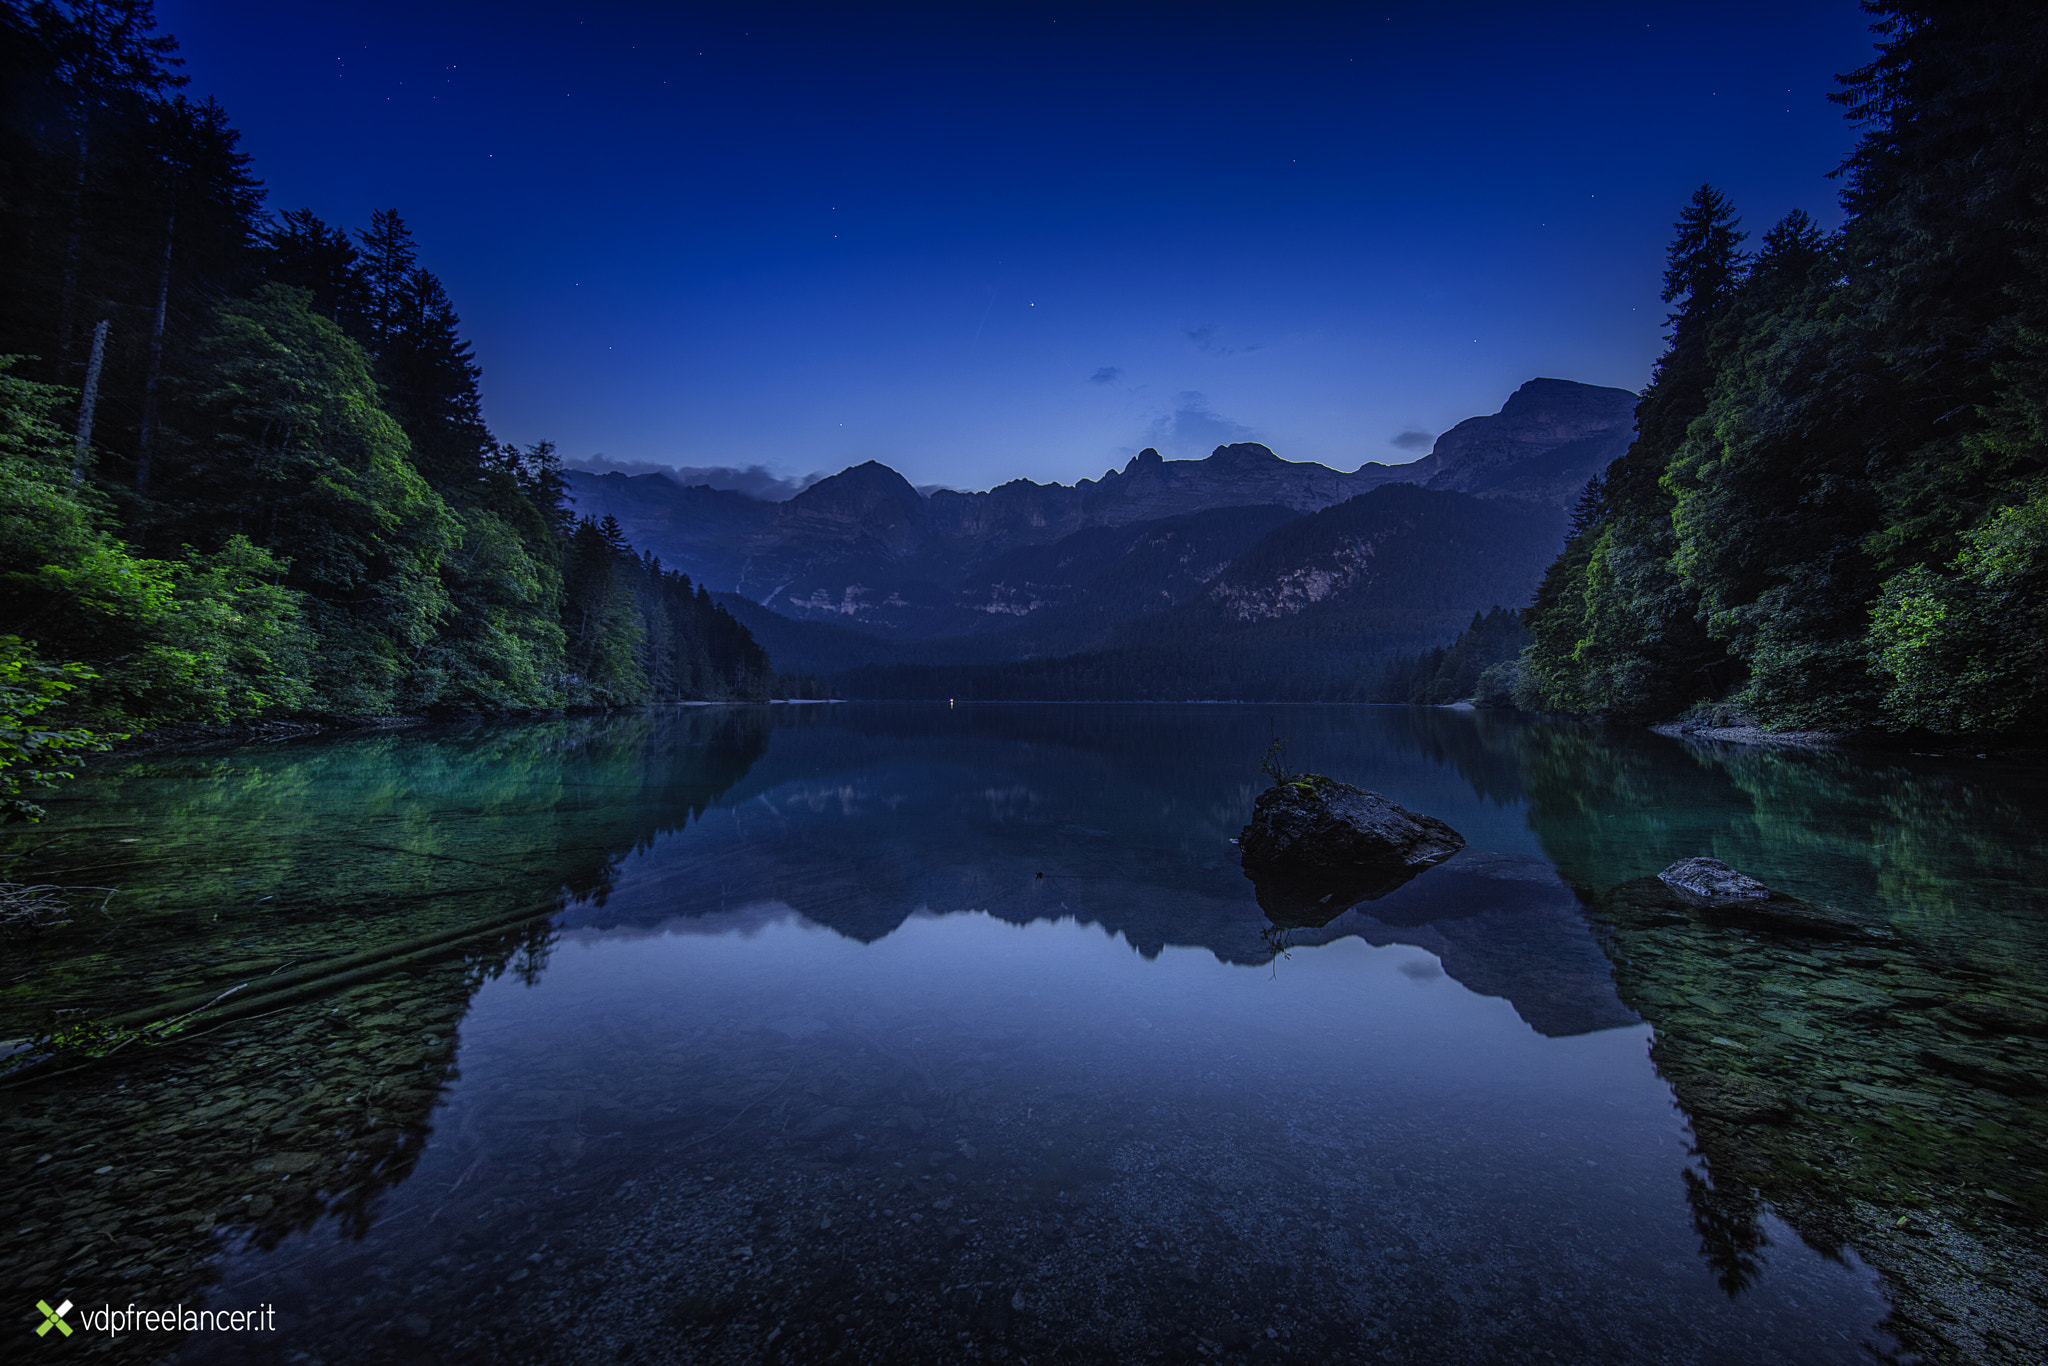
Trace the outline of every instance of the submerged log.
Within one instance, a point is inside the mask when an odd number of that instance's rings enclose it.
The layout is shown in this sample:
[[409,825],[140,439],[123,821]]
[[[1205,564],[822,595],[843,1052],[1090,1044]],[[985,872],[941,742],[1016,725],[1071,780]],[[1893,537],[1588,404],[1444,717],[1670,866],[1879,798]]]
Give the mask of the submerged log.
[[327,960],[98,1020],[82,1020],[69,1027],[83,1049],[83,1056],[68,1054],[61,1041],[46,1037],[0,1042],[0,1091],[28,1081],[63,1075],[98,1062],[137,1040],[157,1045],[194,1038],[228,1021],[261,1014],[351,987],[400,969],[460,951],[467,941],[507,931],[552,916],[560,907],[556,899],[507,913],[339,958]]
[[1678,887],[1660,877],[1643,877],[1616,886],[1602,900],[1605,915],[1634,929],[1694,922],[1722,925],[1773,935],[1845,943],[1888,943],[1897,937],[1880,922],[1771,891],[1762,898],[1747,896],[1705,897]]

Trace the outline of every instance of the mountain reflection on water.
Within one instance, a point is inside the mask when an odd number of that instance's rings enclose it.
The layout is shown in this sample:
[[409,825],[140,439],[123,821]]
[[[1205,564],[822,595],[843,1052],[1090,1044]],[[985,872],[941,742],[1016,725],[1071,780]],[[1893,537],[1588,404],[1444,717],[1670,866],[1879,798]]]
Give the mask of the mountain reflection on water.
[[[90,1016],[537,905],[553,928],[492,936],[440,961],[193,1041],[0,1095],[9,1168],[34,1174],[1,1196],[5,1269],[82,1303],[276,1301],[293,1330],[271,1344],[192,1339],[190,1360],[436,1359],[746,1360],[1091,1359],[1846,1361],[1903,1346],[1954,1360],[2027,1359],[2041,1343],[2042,1097],[2026,1087],[2044,929],[2023,877],[2045,841],[2038,784],[1950,763],[1721,749],[1514,717],[1401,707],[865,706],[673,710],[494,727],[443,727],[104,764],[69,791],[24,847],[40,880],[119,885],[118,924],[80,922],[27,947],[0,1000],[9,1035],[34,1032],[55,1008]],[[1267,916],[1233,849],[1276,733],[1294,766],[1343,778],[1449,821],[1469,842],[1460,856],[1371,900]],[[1882,952],[1783,942],[1639,912],[1625,888],[1679,856],[1710,852],[1789,891],[1890,923],[1901,937]],[[1884,1271],[1893,1312],[1875,1297],[1858,1254]],[[166,1348],[132,1337],[105,1350],[145,1360]]]
[[1461,745],[1475,771],[1492,762],[1469,719],[1423,709],[1296,709],[1285,715],[1244,708],[1087,707],[950,709],[861,707],[777,730],[772,757],[740,778],[687,839],[648,849],[605,890],[560,917],[562,927],[648,925],[770,901],[861,942],[882,939],[917,913],[976,910],[1013,923],[1067,919],[1098,925],[1152,958],[1168,945],[1203,947],[1225,962],[1256,964],[1272,959],[1277,941],[1237,860],[1234,841],[1263,782],[1256,767],[1276,724],[1285,724],[1293,753],[1344,774],[1414,790],[1413,802],[1452,821],[1474,841],[1460,859],[1317,926],[1294,929],[1283,942],[1308,946],[1353,934],[1374,944],[1409,943],[1441,955],[1451,976],[1486,994],[1505,996],[1538,1031],[1555,1036],[1611,1027],[1637,1018],[1615,998],[1609,967],[1570,894],[1495,793],[1512,791],[1512,768],[1490,787],[1465,783],[1416,757]]

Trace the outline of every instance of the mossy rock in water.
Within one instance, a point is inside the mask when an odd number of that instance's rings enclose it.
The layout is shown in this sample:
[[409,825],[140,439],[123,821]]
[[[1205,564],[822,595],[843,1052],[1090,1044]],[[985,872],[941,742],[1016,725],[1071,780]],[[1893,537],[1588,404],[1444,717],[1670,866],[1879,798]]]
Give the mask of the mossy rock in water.
[[1257,799],[1252,819],[1238,840],[1247,871],[1313,880],[1341,879],[1404,870],[1419,871],[1447,859],[1465,846],[1464,837],[1439,819],[1411,812],[1381,795],[1320,775],[1307,775],[1269,787]]
[[1730,1124],[1745,1125],[1763,1124],[1782,1125],[1791,1120],[1795,1112],[1793,1104],[1782,1092],[1746,1077],[1698,1073],[1673,1079],[1680,1103],[1691,1113]]
[[1834,942],[1881,943],[1895,938],[1887,927],[1773,891],[1766,899],[1735,898],[1711,899],[1689,895],[1664,883],[1659,877],[1644,877],[1618,885],[1604,898],[1606,911],[1615,921],[1634,927],[1681,923],[1690,920],[1776,935]]
[[1948,1010],[1972,1028],[1988,1033],[2007,1035],[2048,1036],[2048,1015],[2036,1008],[2009,998],[1966,994],[1946,1003]]
[[2032,1071],[1976,1049],[1957,1046],[1929,1046],[1920,1050],[1918,1057],[1923,1064],[1938,1072],[2010,1095],[2036,1095],[2048,1089],[2048,1083]]

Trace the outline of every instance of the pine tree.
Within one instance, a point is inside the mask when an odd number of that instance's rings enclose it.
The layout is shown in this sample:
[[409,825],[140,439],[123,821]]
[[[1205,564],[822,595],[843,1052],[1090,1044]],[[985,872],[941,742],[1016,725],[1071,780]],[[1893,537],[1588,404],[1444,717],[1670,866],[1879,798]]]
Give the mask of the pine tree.
[[178,317],[204,316],[206,297],[241,284],[248,269],[261,192],[224,110],[212,98],[195,104],[180,96],[155,103],[151,110],[148,164],[154,168],[154,207],[161,215],[162,246],[153,284],[136,444],[134,485],[139,492],[148,490],[159,426],[159,398],[174,298]]
[[407,272],[393,295],[372,307],[384,318],[376,349],[385,402],[411,438],[414,462],[443,496],[459,503],[477,503],[484,498],[482,473],[497,450],[482,417],[479,368],[459,331],[459,321],[439,279],[417,265]]
[[409,229],[395,209],[373,211],[370,229],[358,233],[362,277],[366,291],[369,346],[373,353],[381,352],[403,320],[408,282],[417,264],[417,249]]
[[1661,298],[1677,307],[1669,316],[1669,343],[1637,408],[1637,437],[1602,477],[1594,503],[1581,505],[1571,542],[1540,588],[1530,612],[1531,651],[1525,662],[1524,698],[1538,709],[1587,711],[1625,718],[1667,714],[1727,683],[1722,652],[1699,625],[1692,592],[1673,569],[1672,496],[1662,480],[1691,424],[1704,411],[1714,371],[1709,342],[1714,325],[1729,304],[1743,263],[1741,232],[1731,203],[1713,186],[1701,186],[1680,215],[1669,250]]
[[137,110],[150,99],[188,80],[171,69],[182,64],[171,36],[157,33],[151,0],[71,0],[66,6],[38,5],[30,11],[32,24],[55,61],[55,77],[63,92],[68,136],[74,154],[67,190],[67,227],[62,258],[61,291],[57,314],[56,351],[69,360],[80,322],[92,236],[103,226],[95,217],[94,190],[105,188],[105,140],[137,122]]
[[346,232],[329,226],[306,208],[279,214],[263,233],[266,277],[308,291],[314,310],[334,322],[348,337],[367,347],[371,343],[369,287],[364,275],[361,256]]
[[588,517],[579,522],[566,550],[564,569],[563,624],[572,698],[581,703],[603,706],[638,705],[648,700],[649,688],[639,653],[645,632],[636,601],[628,557],[615,522],[610,521],[609,533]]
[[[1766,233],[1758,259],[1737,271],[1733,216],[1712,196],[1697,197],[1681,224],[1665,292],[1685,300],[1673,319],[1672,344],[1639,411],[1639,441],[1605,479],[1598,535],[1577,534],[1538,592],[1524,682],[1529,701],[1614,712],[1617,693],[1634,689],[1641,713],[1711,699],[1774,726],[1922,725],[1947,730],[2039,729],[2048,699],[2048,568],[2048,228],[2048,104],[2048,14],[2022,4],[1874,3],[1881,52],[1837,96],[1863,133],[1845,167],[1847,224],[1830,240],[1797,211]],[[1690,604],[1726,660],[1687,647],[1681,633],[1644,628]]]

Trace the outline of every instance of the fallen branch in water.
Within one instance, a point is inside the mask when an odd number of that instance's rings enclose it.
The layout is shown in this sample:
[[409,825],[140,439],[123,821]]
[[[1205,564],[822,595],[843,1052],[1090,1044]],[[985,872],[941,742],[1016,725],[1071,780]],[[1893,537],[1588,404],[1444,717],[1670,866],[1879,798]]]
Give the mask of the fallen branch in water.
[[[553,915],[559,904],[553,900],[508,914],[260,978],[100,1020],[77,1020],[36,1038],[13,1041],[13,1056],[0,1061],[0,1089],[69,1072],[96,1062],[138,1038],[147,1043],[165,1043],[203,1033],[229,1021],[271,1011],[368,981],[400,968],[437,957],[463,942]],[[51,1071],[46,1065],[61,1058],[78,1065]],[[260,983],[260,994],[241,994]]]
[[29,885],[0,881],[0,937],[11,939],[30,935],[71,923],[69,917],[71,909],[64,894],[83,892],[102,893],[97,908],[104,912],[105,905],[115,892],[113,888],[48,885]]

